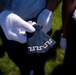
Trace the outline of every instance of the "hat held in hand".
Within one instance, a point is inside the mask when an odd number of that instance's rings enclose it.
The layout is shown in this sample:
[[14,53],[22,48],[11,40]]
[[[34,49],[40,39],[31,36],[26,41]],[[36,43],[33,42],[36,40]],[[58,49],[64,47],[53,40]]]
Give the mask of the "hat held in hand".
[[34,26],[36,30],[34,33],[28,33],[27,31],[27,42],[28,54],[42,53],[46,53],[48,50],[52,48],[52,47],[56,42],[48,35],[42,31],[39,25],[34,25]]

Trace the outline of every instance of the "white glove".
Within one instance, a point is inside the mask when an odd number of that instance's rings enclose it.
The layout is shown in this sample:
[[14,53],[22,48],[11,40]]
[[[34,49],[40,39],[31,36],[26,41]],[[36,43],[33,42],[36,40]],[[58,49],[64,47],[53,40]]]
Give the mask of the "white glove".
[[31,20],[29,20],[28,23],[32,25],[32,26],[36,24],[36,22],[34,22]]
[[[19,32],[17,32],[24,36],[26,36],[26,31],[22,29],[18,29]],[[35,26],[36,22],[34,22],[31,20],[29,20],[28,23],[33,26],[34,24]]]
[[75,10],[72,17],[73,17],[76,22],[76,8]]
[[53,14],[52,11],[48,10],[49,9],[44,9],[39,15],[37,20],[37,24],[41,26],[43,32],[46,33],[50,31],[51,27]]
[[66,50],[66,44],[67,46],[66,38],[61,37],[60,41],[60,45],[63,50]]
[[27,36],[25,36],[21,35],[19,29],[20,31],[20,29],[31,33],[35,31],[35,28],[27,22],[22,19],[11,11],[8,11],[6,10],[0,13],[0,25],[3,30],[3,31],[5,35],[8,40],[12,40],[22,43],[26,43],[27,41]]

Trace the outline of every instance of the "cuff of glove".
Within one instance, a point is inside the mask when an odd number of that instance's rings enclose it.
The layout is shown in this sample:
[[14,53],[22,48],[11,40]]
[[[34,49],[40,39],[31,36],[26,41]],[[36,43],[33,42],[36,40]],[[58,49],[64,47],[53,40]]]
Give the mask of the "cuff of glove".
[[8,17],[6,16],[14,12],[6,10],[0,13],[0,24],[1,26],[1,22],[3,21],[3,18]]

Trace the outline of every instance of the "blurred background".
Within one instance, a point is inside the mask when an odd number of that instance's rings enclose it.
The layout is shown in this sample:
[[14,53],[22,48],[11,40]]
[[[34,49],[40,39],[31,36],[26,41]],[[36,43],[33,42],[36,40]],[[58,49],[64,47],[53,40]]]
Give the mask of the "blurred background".
[[[60,0],[59,3],[58,3],[54,13],[54,15],[52,23],[52,35],[51,36],[57,43],[55,47],[53,47],[51,51],[47,61],[46,60],[45,69],[46,75],[51,75],[51,74],[55,67],[63,63],[63,59],[64,57],[65,51],[61,49],[59,45],[60,39],[61,30],[62,24],[62,14],[61,16],[62,10],[61,12],[62,6],[62,1]],[[20,75],[20,73],[19,69],[9,58],[6,52],[5,55],[1,58],[0,59],[0,67],[2,71],[4,74],[2,75]],[[2,41],[0,39],[0,47],[2,45]]]

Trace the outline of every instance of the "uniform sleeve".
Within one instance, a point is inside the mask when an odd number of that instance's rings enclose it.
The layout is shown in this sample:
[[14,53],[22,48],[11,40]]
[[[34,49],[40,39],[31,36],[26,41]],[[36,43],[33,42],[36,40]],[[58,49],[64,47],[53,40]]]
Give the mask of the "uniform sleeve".
[[1,11],[1,10],[10,9],[12,0],[0,0],[0,13]]

